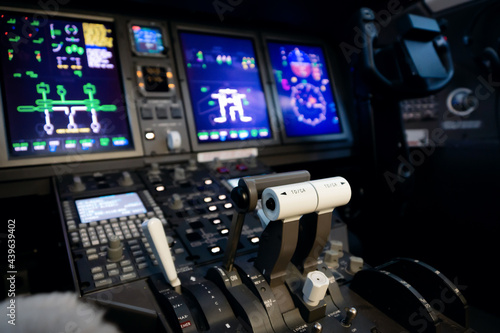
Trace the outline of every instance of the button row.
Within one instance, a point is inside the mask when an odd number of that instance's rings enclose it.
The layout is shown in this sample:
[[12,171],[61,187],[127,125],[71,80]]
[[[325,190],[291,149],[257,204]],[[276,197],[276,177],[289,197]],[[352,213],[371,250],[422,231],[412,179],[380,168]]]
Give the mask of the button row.
[[172,106],[164,105],[157,105],[155,106],[146,104],[141,106],[140,107],[141,118],[145,120],[153,120],[155,113],[157,119],[168,119],[168,111],[170,108],[170,114],[172,119],[182,119],[182,110],[180,106],[176,105],[170,105]]

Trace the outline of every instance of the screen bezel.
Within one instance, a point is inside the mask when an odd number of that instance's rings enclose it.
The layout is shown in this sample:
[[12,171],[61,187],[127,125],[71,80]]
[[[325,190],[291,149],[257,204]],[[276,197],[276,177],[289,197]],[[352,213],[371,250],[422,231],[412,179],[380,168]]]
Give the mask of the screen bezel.
[[[267,79],[270,84],[276,116],[279,122],[280,135],[283,143],[286,144],[310,142],[319,142],[352,141],[352,135],[351,131],[341,96],[338,92],[337,84],[336,83],[338,79],[332,63],[333,56],[333,52],[324,40],[312,38],[310,36],[304,37],[290,37],[290,35],[279,34],[267,32],[262,32],[261,37],[262,43],[267,66],[268,66]],[[320,47],[323,52],[325,65],[328,72],[331,84],[332,94],[335,102],[340,124],[341,132],[328,134],[300,136],[289,137],[286,132],[280,100],[280,96],[278,92],[268,47],[267,42],[305,45],[307,46]]]
[[[238,149],[257,147],[272,146],[280,143],[280,137],[276,120],[276,114],[271,96],[271,91],[269,86],[264,78],[267,70],[262,52],[262,48],[257,33],[241,30],[237,31],[220,28],[178,23],[172,23],[170,30],[172,34],[172,43],[175,54],[175,59],[178,73],[181,92],[183,99],[191,144],[194,152],[199,152],[215,150]],[[183,52],[179,38],[179,33],[182,31],[193,33],[212,34],[228,37],[243,38],[249,39],[253,42],[256,60],[259,68],[259,76],[263,91],[268,111],[268,116],[272,137],[267,139],[254,139],[239,141],[198,143],[195,120],[187,78],[183,60]]]
[[[84,154],[78,153],[53,156],[10,156],[8,145],[8,133],[4,116],[0,116],[0,138],[4,139],[0,146],[0,168],[43,165],[52,165],[68,163],[77,163],[91,161],[98,161],[125,158],[138,157],[143,155],[143,150],[139,125],[135,109],[135,104],[131,97],[127,92],[132,91],[133,87],[131,81],[125,79],[131,75],[130,71],[131,67],[127,60],[128,44],[124,39],[124,33],[120,31],[122,23],[116,18],[109,16],[87,15],[77,14],[66,12],[48,13],[44,11],[21,8],[0,6],[0,10],[8,12],[23,13],[31,15],[38,15],[45,17],[49,15],[51,19],[66,19],[89,20],[95,22],[113,23],[117,62],[121,79],[121,86],[123,93],[123,99],[125,108],[127,113],[128,121],[133,148],[126,150],[114,152],[99,152]],[[4,98],[3,93],[0,93],[0,106],[3,115],[4,107]],[[4,83],[0,82],[0,88]]]

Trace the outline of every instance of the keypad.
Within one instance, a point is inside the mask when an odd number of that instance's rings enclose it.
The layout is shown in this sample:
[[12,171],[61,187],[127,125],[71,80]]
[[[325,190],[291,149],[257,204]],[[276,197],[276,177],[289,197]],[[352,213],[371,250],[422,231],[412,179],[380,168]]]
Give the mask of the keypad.
[[[142,197],[149,210],[145,213],[101,220],[88,223],[77,223],[78,217],[76,210],[70,201],[63,201],[62,206],[69,238],[74,254],[79,258],[76,262],[81,262],[79,275],[85,292],[108,287],[117,284],[134,280],[151,274],[159,270],[157,261],[142,229],[142,224],[145,220],[155,217],[159,218],[166,227],[167,221],[160,207],[155,203],[148,191],[142,191]],[[110,238],[115,236],[119,238],[123,247],[123,256],[119,261],[111,262],[107,256],[108,245]],[[184,253],[183,247],[175,248],[175,253]],[[174,239],[169,235],[170,245],[174,245]]]

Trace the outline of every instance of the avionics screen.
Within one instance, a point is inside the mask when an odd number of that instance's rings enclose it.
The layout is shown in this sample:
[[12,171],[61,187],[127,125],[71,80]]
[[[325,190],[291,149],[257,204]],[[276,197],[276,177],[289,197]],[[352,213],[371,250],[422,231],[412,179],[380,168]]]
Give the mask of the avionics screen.
[[231,37],[220,35],[188,32],[180,31],[180,38],[182,53],[192,108],[198,143],[267,139],[271,139],[272,135],[265,95],[263,89],[253,42],[250,38]]
[[137,53],[145,55],[153,55],[162,54],[165,48],[164,46],[162,33],[160,29],[156,27],[152,27],[137,25],[132,25],[131,29],[133,34],[135,49]]
[[327,67],[323,49],[319,46],[268,41],[267,46],[282,115],[283,125],[287,137],[293,137],[316,136],[341,133],[342,129],[340,124],[336,101],[333,92],[332,82]]
[[108,219],[117,218],[125,216],[135,215],[148,212],[137,193],[133,192],[128,193],[113,195],[77,200],[75,202],[81,223],[86,223]]
[[124,151],[134,149],[126,110],[112,22],[105,21],[101,22],[84,20],[55,18],[45,16],[6,12],[0,14],[0,64],[3,100],[3,109],[10,156],[17,157],[30,157]]

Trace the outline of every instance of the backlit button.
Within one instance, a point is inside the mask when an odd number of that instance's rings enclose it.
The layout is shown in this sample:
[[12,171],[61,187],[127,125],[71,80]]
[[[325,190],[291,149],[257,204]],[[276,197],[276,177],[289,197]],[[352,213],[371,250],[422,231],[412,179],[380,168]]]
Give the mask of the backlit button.
[[246,165],[242,164],[238,164],[237,166],[236,164],[236,169],[239,171],[244,171],[248,170],[248,167]]
[[218,232],[222,235],[227,235],[229,233],[229,229],[225,228],[223,229],[222,229]]
[[210,253],[214,254],[214,255],[218,254],[222,252],[222,250],[219,246],[215,246],[210,248],[209,249]]
[[144,135],[146,140],[149,140],[150,141],[155,139],[155,135],[154,131],[146,131]]
[[218,167],[217,170],[218,173],[223,174],[229,173],[229,169],[228,169],[225,167]]

